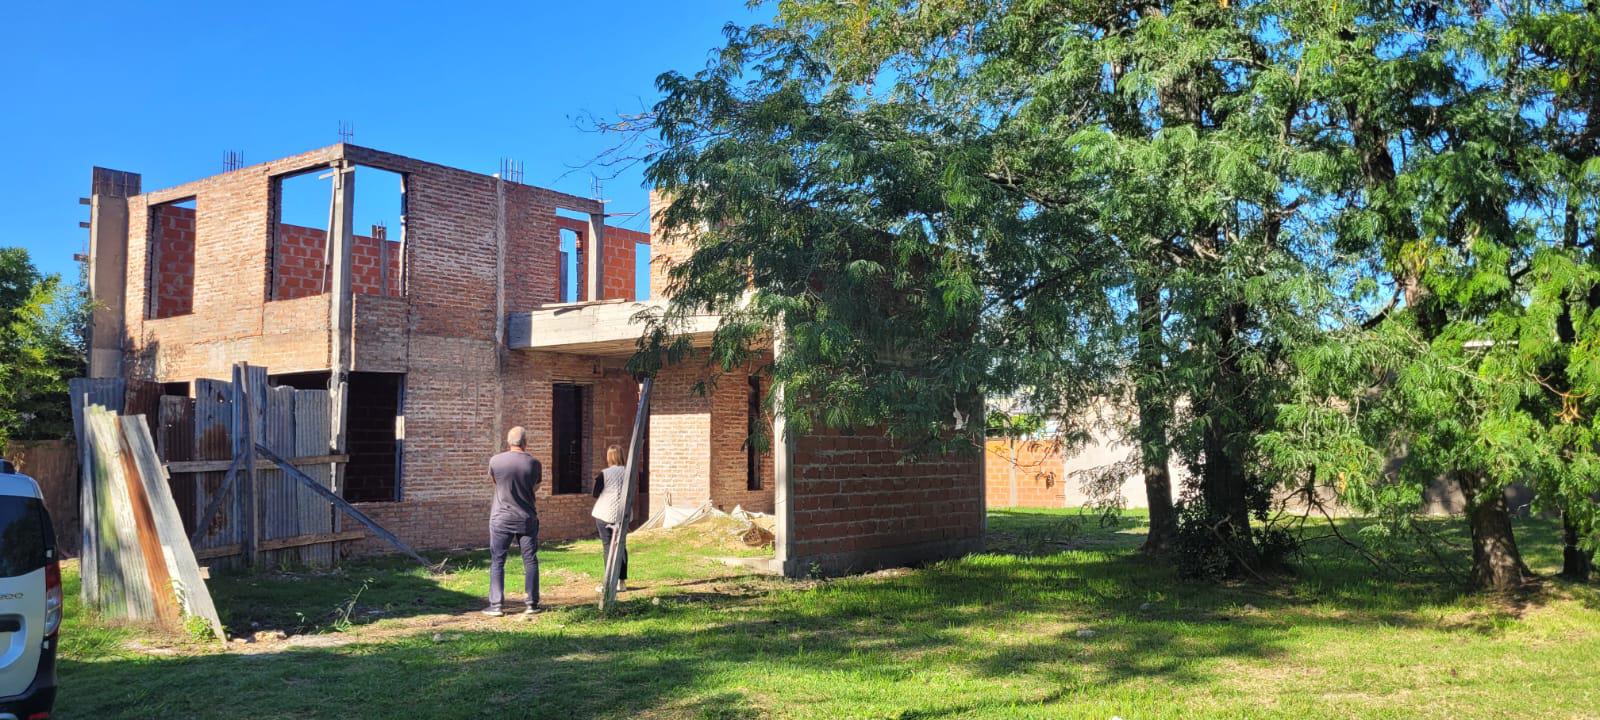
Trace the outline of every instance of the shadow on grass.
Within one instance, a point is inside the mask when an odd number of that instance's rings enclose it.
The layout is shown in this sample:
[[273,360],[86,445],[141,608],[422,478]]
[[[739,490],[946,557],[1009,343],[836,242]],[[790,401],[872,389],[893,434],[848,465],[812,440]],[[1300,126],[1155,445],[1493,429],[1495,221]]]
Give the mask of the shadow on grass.
[[[689,585],[655,600],[630,599],[610,618],[587,606],[547,614],[533,623],[435,636],[425,632],[331,648],[296,648],[263,655],[63,661],[62,717],[493,717],[560,718],[564,720],[637,716],[727,718],[761,717],[779,704],[806,697],[876,716],[911,718],[965,717],[1015,706],[1064,702],[1076,692],[1155,682],[1178,689],[1217,682],[1226,667],[1206,661],[1276,659],[1293,651],[1291,631],[1403,627],[1490,632],[1494,629],[1442,627],[1430,609],[1460,600],[1460,588],[1428,582],[1401,584],[1372,577],[1370,570],[1337,548],[1323,548],[1318,571],[1274,586],[1183,583],[1162,562],[1133,553],[1071,550],[1034,556],[986,553],[897,576],[842,580],[745,596],[701,592]],[[432,595],[403,574],[367,591],[400,599],[421,592],[420,605],[476,602],[476,596]],[[929,673],[1000,681],[978,693],[929,688]],[[1002,517],[994,529],[1008,532]]]

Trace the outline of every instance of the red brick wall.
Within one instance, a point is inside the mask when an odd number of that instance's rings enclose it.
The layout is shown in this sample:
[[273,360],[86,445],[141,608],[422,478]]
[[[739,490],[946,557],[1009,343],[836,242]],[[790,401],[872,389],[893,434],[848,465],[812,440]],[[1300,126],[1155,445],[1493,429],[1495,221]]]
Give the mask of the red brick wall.
[[[603,299],[618,299],[633,300],[638,297],[636,285],[636,247],[638,243],[649,244],[650,234],[607,225],[605,232],[604,253],[602,272]],[[559,230],[569,230],[577,233],[577,245],[580,259],[587,257],[588,224],[584,221],[563,216],[556,216],[558,239],[559,244]],[[586,269],[580,266],[577,270],[577,287],[576,296],[579,301],[587,300],[584,280]],[[560,263],[566,263],[566,255],[562,252]],[[557,265],[557,273],[563,265]]]
[[154,295],[150,318],[164,318],[188,314],[193,311],[193,300],[196,244],[195,227],[195,210],[174,205],[159,205],[153,211],[153,264]]
[[649,490],[652,508],[661,509],[670,503],[675,506],[696,506],[710,500],[712,415],[711,399],[694,391],[694,384],[706,371],[703,355],[697,354],[659,372],[654,382],[651,401],[650,428],[651,445]]
[[981,542],[984,520],[981,456],[975,452],[901,463],[902,454],[894,441],[870,429],[853,435],[823,430],[795,438],[790,474],[793,521],[787,560],[802,572],[812,562],[830,574],[870,569],[875,566],[950,555],[973,550]]
[[[325,167],[341,152],[337,145],[168,188],[130,197],[126,276],[127,290],[123,307],[126,375],[136,379],[167,381],[228,377],[230,363],[245,359],[270,367],[273,372],[303,372],[328,368],[327,296],[266,304],[273,176]],[[151,208],[192,198],[196,206],[192,313],[159,318],[147,317],[152,298]]]
[[[356,146],[335,146],[130,198],[130,238],[147,238],[150,205],[197,197],[195,268],[194,313],[146,321],[147,283],[131,282],[127,308],[131,378],[177,381],[198,378],[226,378],[230,364],[244,359],[280,374],[328,369],[328,296],[321,293],[269,302],[273,231],[270,215],[275,175],[311,170],[342,158],[406,175],[406,294],[400,299],[361,295],[354,301],[355,369],[406,372],[403,501],[363,504],[363,509],[416,547],[484,546],[492,491],[485,464],[502,446],[505,429],[518,423],[530,430],[530,451],[550,469],[550,383],[579,382],[592,386],[589,482],[608,442],[625,442],[638,390],[617,359],[506,350],[503,313],[557,300],[558,205],[588,211],[594,202]],[[549,495],[548,481],[539,498],[544,539],[577,538],[594,534],[588,494]],[[699,454],[699,494],[709,492],[709,401],[677,395],[679,402],[702,405],[699,439],[654,429],[653,465],[680,450]],[[606,293],[623,298],[632,284],[635,235],[618,228],[608,262]],[[309,228],[295,260],[316,268],[322,261],[322,231]],[[149,243],[130,243],[128,278],[143,278],[149,270]]]
[[[740,505],[747,510],[770,513],[774,506],[773,454],[771,450],[771,419],[763,419],[768,437],[768,449],[760,454],[758,471],[761,477],[761,490],[749,490],[746,444],[749,439],[748,413],[748,374],[727,374],[718,379],[711,391],[710,447],[711,457],[710,493],[713,504],[727,512]],[[770,386],[762,384],[763,400]]]
[[[324,262],[326,254],[326,230],[280,223],[274,253],[274,276],[273,299],[282,300],[322,294],[324,290]],[[384,228],[374,226],[371,236],[354,236],[352,247],[352,287],[354,294],[400,297],[400,242],[375,237],[384,234]]]
[[[604,383],[621,368],[583,358],[511,353],[503,346],[501,312],[555,301],[556,206],[590,210],[592,201],[354,146],[339,145],[130,198],[130,238],[146,238],[151,205],[197,197],[198,272],[193,315],[144,320],[148,291],[143,280],[132,281],[127,302],[129,377],[165,381],[227,376],[230,363],[244,359],[281,374],[329,368],[328,294],[268,301],[274,177],[327,165],[340,158],[406,174],[408,202],[406,266],[417,268],[404,298],[357,297],[353,358],[357,368],[406,373],[403,502],[363,505],[398,535],[421,548],[483,545],[491,488],[485,479],[487,458],[502,448],[504,429],[516,423],[529,427],[540,459],[549,466],[549,383],[554,380]],[[547,538],[592,536],[588,495],[553,497],[541,506]],[[146,278],[150,248],[142,240],[129,246],[128,278]],[[620,415],[605,405],[626,394],[619,386],[595,395],[608,419]],[[609,421],[595,432],[594,453],[603,453],[602,438],[626,434]],[[321,260],[320,244],[301,258]],[[505,270],[502,296],[498,270],[503,257]]]
[[[986,495],[987,506],[991,508],[1018,507],[1065,507],[1064,460],[1059,443],[1044,441],[998,439],[987,441],[985,455]],[[1011,498],[1011,484],[1014,467],[1017,487],[1017,502],[1013,505]]]
[[669,287],[668,275],[672,266],[692,253],[692,248],[685,238],[674,236],[666,232],[657,213],[664,211],[667,205],[667,199],[659,192],[652,190],[649,196],[651,238],[650,287],[652,294],[665,296],[665,289]]

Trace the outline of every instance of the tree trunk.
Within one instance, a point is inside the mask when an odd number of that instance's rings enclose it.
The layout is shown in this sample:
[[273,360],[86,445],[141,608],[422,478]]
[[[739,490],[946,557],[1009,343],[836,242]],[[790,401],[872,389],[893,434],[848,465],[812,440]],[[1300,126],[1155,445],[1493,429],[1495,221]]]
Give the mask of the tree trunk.
[[1243,306],[1236,305],[1217,319],[1216,374],[1204,403],[1206,418],[1202,439],[1205,459],[1202,469],[1201,487],[1202,495],[1215,522],[1224,521],[1216,530],[1226,540],[1248,535],[1250,522],[1244,452],[1234,440],[1239,409],[1232,405],[1239,400],[1240,371],[1236,363],[1234,342],[1237,335],[1238,319],[1243,313]]
[[1473,558],[1471,577],[1472,585],[1478,589],[1501,591],[1516,589],[1535,577],[1524,563],[1516,543],[1512,525],[1503,492],[1479,492],[1479,480],[1463,474],[1457,477],[1468,503],[1468,520],[1472,538]]
[[1138,415],[1139,446],[1149,511],[1149,531],[1142,549],[1147,552],[1161,552],[1170,547],[1176,536],[1177,529],[1169,468],[1168,426],[1172,408],[1161,386],[1161,374],[1164,368],[1161,311],[1158,289],[1148,280],[1139,280],[1136,290],[1138,309],[1138,353],[1139,375],[1135,392]]
[[1579,582],[1587,582],[1593,570],[1593,553],[1581,547],[1582,534],[1577,523],[1568,512],[1562,512],[1563,537],[1563,567],[1561,577]]

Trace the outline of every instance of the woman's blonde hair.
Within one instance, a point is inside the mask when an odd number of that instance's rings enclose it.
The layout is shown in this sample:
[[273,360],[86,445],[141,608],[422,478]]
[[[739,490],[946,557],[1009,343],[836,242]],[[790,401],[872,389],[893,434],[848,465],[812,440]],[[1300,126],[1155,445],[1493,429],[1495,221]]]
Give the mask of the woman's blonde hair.
[[606,461],[609,466],[617,466],[623,464],[623,452],[619,445],[615,444],[610,444],[606,450]]

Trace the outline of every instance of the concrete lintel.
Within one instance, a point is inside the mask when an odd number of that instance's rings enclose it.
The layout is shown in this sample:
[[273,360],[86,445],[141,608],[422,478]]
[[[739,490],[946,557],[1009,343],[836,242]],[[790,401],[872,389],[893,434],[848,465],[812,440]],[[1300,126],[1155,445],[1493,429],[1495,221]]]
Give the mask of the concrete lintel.
[[[548,306],[528,312],[508,313],[506,345],[510,350],[540,350],[592,355],[630,355],[636,350],[638,339],[643,335],[644,325],[636,316],[643,311],[660,311],[665,305],[658,301],[635,302],[619,301],[599,301]],[[714,315],[697,316],[689,332],[693,344],[698,347],[708,346],[720,319]]]

